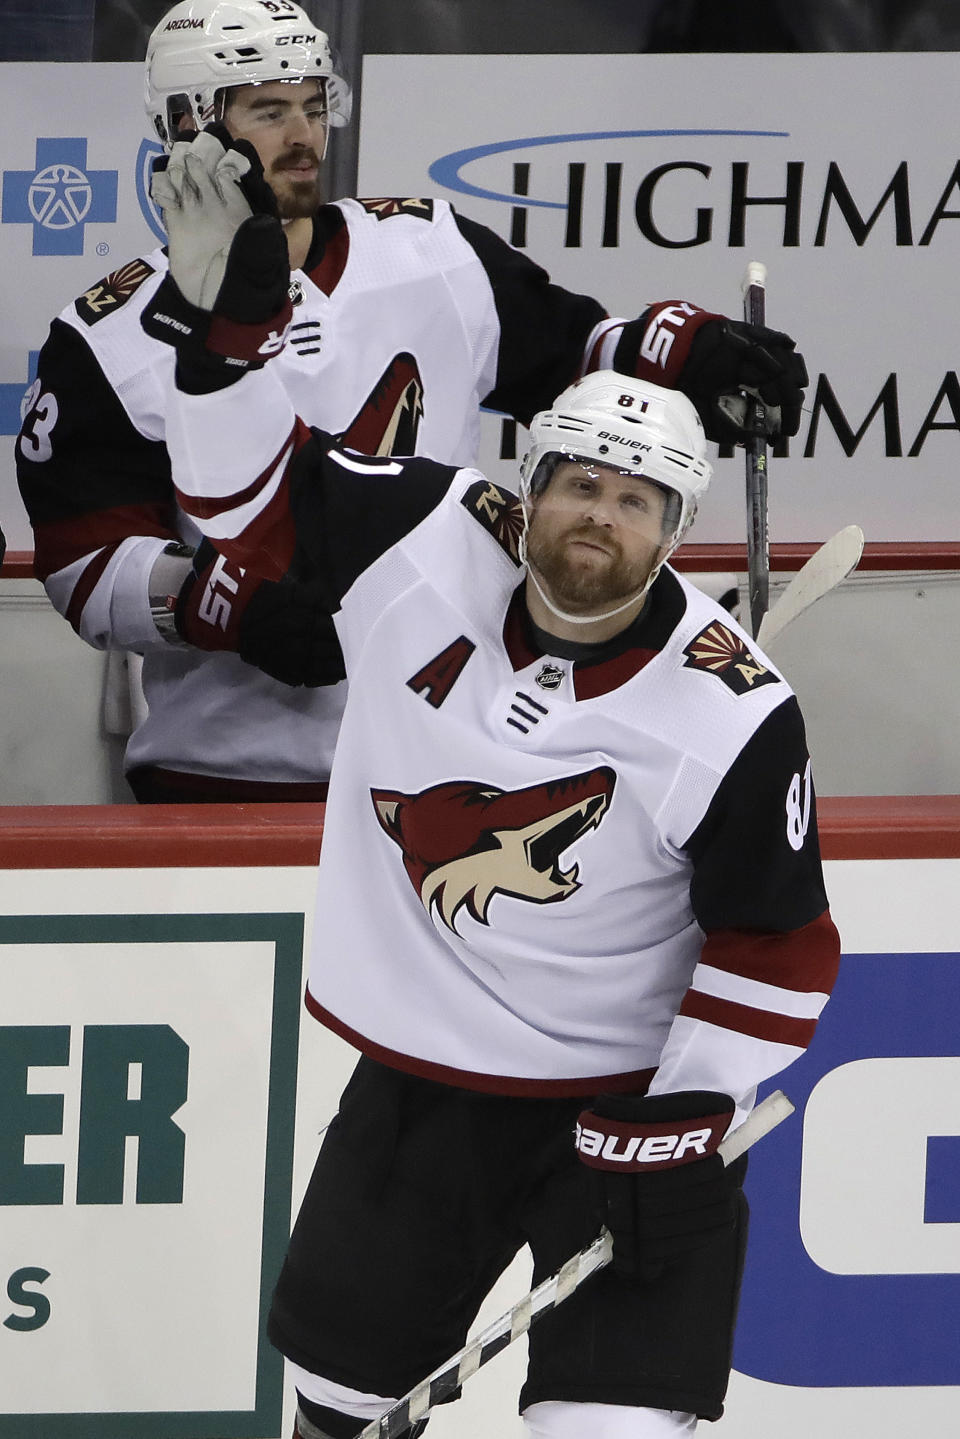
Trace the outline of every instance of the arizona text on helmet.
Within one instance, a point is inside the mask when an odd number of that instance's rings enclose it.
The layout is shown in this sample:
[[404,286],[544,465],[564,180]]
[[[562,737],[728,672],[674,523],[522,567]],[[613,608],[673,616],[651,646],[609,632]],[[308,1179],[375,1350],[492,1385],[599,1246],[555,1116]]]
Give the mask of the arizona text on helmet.
[[188,116],[196,130],[223,115],[223,91],[236,86],[280,81],[319,80],[323,86],[330,125],[345,126],[350,118],[352,103],[350,88],[336,69],[328,37],[293,0],[182,0],[163,17],[151,35],[146,55],[145,100],[146,110],[161,141],[169,147],[176,138],[181,118]]

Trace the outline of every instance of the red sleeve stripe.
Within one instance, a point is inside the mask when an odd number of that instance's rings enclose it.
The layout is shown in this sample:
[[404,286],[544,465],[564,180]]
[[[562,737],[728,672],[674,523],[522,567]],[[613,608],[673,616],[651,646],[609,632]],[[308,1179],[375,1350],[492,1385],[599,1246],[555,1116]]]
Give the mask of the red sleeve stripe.
[[100,550],[85,567],[73,588],[65,617],[79,635],[83,611],[89,598],[119,546],[119,541]]
[[[252,486],[234,496],[233,501],[217,501],[203,502],[209,511],[201,516],[209,519],[255,499],[258,488],[265,488],[281,469],[280,481],[275,492],[251,521],[232,537],[215,534],[211,536],[218,549],[230,560],[268,579],[279,579],[288,571],[296,548],[296,532],[289,506],[288,472],[291,460],[311,437],[312,431],[297,417],[284,446],[269,468],[261,474]],[[197,501],[183,496],[184,507]],[[201,515],[198,508],[191,513]]]
[[791,1046],[800,1049],[805,1049],[813,1037],[817,1021],[812,1019],[799,1019],[754,1008],[689,989],[678,1012],[685,1016],[762,1040]]
[[284,474],[276,493],[253,520],[234,538],[215,538],[216,547],[230,560],[270,580],[277,580],[283,577],[290,567],[296,547],[296,533],[289,507],[289,491],[287,478]]
[[36,525],[34,530],[35,548],[34,572],[41,581],[105,546],[114,546],[126,538],[148,536],[171,540],[180,538],[173,527],[173,504],[153,504],[118,506]]
[[293,426],[281,445],[267,464],[250,484],[241,490],[215,497],[199,496],[185,493],[177,488],[178,501],[185,512],[200,520],[215,518],[224,513],[238,509],[256,499],[257,495],[267,486],[281,466],[286,467],[296,450],[299,422],[295,420]]
[[707,934],[701,955],[702,962],[716,969],[759,982],[798,992],[818,992],[829,994],[836,979],[840,957],[840,939],[828,909],[815,920],[801,928],[783,933],[732,929],[713,931]]

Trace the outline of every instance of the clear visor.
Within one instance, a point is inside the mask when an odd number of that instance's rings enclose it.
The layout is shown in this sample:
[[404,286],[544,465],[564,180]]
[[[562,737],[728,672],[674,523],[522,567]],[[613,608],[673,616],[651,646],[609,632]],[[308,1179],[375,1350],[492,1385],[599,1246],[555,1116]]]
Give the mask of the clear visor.
[[612,523],[643,534],[656,544],[668,542],[674,535],[680,522],[682,505],[679,494],[633,470],[609,465],[593,458],[552,451],[540,460],[530,479],[530,495],[536,506],[565,511],[573,520],[579,515],[585,523]]

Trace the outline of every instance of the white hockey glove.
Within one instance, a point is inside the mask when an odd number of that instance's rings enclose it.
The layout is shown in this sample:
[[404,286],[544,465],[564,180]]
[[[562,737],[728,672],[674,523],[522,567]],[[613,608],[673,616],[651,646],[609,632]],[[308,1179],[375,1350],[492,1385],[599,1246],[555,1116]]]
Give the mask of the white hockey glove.
[[255,213],[238,182],[252,170],[249,156],[232,147],[228,149],[215,134],[205,131],[189,141],[176,142],[165,167],[154,171],[150,195],[162,209],[168,237],[169,272],[183,297],[194,306],[212,312],[223,282],[231,245],[241,225]]
[[216,124],[198,135],[176,142],[168,161],[159,160],[151,190],[162,209],[169,236],[169,272],[144,310],[142,322],[147,333],[179,349],[178,380],[182,388],[203,390],[230,382],[249,368],[260,366],[283,348],[292,310],[289,298],[289,256],[275,200],[254,147],[242,140],[234,142],[224,127]]

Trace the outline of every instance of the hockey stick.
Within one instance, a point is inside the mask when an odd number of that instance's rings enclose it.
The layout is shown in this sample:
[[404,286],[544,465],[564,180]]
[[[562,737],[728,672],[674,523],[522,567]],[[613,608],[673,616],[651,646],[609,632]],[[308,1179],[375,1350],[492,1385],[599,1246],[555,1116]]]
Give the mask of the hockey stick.
[[836,587],[856,568],[864,548],[864,534],[857,525],[850,525],[835,534],[814,552],[792,579],[772,608],[764,615],[755,637],[760,648],[769,649],[786,626],[817,601]]
[[[608,1265],[612,1258],[612,1238],[605,1228],[590,1245],[570,1258],[557,1272],[539,1284],[471,1342],[361,1432],[358,1439],[400,1439],[413,1424],[425,1417],[432,1407],[459,1388],[475,1372],[527,1330],[531,1324],[566,1300],[586,1279]],[[727,1166],[794,1112],[794,1106],[782,1090],[770,1094],[716,1150]]]
[[[752,636],[757,637],[769,603],[769,547],[767,505],[767,445],[764,429],[764,406],[758,399],[747,408],[757,430],[747,439],[745,447],[748,583],[749,610]],[[750,261],[742,282],[744,318],[747,323],[765,325],[765,300],[766,268],[760,261]]]

